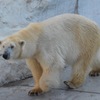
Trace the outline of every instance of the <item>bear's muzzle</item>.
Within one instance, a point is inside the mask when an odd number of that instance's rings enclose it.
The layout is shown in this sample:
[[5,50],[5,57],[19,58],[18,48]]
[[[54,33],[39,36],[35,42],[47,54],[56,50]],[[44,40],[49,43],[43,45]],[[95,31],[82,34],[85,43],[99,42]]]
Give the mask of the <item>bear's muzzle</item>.
[[1,56],[5,59],[8,60],[10,58],[10,54],[9,53],[5,51],[3,55]]

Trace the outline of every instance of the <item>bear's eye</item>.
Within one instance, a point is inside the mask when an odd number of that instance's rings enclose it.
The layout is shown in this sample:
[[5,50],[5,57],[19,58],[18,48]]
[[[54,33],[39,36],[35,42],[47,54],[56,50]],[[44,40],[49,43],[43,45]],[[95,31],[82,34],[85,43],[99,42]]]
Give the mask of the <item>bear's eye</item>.
[[11,45],[11,49],[15,48],[13,47],[15,46]]

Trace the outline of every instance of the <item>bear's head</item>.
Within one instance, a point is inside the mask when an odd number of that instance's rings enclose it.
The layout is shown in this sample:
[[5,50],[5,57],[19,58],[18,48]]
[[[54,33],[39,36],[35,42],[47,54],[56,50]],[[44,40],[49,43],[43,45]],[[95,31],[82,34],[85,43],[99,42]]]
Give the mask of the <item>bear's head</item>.
[[24,45],[24,40],[15,39],[11,38],[7,38],[2,41],[0,41],[0,53],[3,58],[7,60],[11,59],[15,59],[20,58],[22,51],[22,49]]

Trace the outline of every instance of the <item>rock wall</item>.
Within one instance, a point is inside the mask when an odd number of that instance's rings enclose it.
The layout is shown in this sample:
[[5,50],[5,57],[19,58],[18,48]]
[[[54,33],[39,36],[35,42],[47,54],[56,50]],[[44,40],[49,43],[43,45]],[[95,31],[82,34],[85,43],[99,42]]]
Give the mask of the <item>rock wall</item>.
[[[76,13],[87,17],[95,21],[99,24],[100,24],[100,0],[0,0],[0,39],[2,39],[7,36],[14,33],[15,32],[19,30],[27,25],[32,22],[36,22],[44,20],[50,17],[64,13]],[[13,81],[22,79],[27,77],[31,75],[30,71],[28,69],[24,61],[6,61],[1,58],[0,59],[0,85],[4,84],[5,83]]]
[[0,0],[0,28],[8,27],[11,28],[22,27],[26,25],[31,22],[38,21],[40,21],[48,18],[49,17],[54,16],[59,14],[68,12],[72,13],[74,12],[75,2],[77,0],[69,0],[71,1],[67,0],[16,0],[18,1],[14,0]]

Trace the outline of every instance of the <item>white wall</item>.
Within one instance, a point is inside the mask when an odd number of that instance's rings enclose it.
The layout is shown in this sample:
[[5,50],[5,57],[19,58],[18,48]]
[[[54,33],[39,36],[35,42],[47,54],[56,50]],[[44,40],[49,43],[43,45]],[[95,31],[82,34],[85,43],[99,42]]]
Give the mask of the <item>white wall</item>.
[[90,18],[90,19],[96,21],[100,26],[100,0],[79,0],[79,7],[78,8],[79,14],[87,17]]

